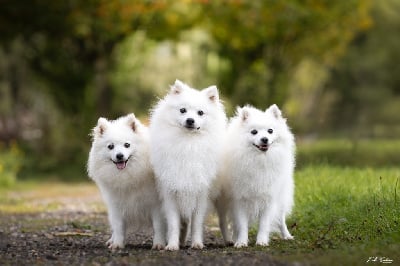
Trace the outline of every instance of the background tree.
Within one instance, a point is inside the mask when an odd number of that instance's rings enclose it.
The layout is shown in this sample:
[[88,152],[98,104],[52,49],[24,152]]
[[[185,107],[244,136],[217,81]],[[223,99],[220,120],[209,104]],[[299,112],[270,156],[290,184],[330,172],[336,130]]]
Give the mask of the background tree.
[[347,45],[358,31],[367,29],[370,24],[370,19],[368,14],[369,2],[356,0],[346,1],[271,1],[213,1],[208,5],[204,5],[207,18],[207,28],[218,43],[218,50],[221,56],[229,59],[229,67],[223,70],[220,78],[220,82],[224,91],[235,103],[248,102],[260,107],[264,107],[271,103],[283,104],[288,99],[288,85],[293,70],[302,59],[308,58],[324,64],[333,65],[337,58],[344,54]]
[[327,83],[324,96],[331,95],[334,99],[332,108],[327,117],[326,130],[331,130],[333,125],[343,134],[352,133],[354,137],[380,137],[384,136],[391,137],[399,136],[400,130],[399,126],[400,120],[398,113],[400,104],[400,83],[399,70],[400,52],[398,48],[400,44],[400,39],[398,33],[400,26],[400,21],[397,15],[400,11],[400,1],[390,0],[388,1],[374,1],[372,12],[374,23],[370,31],[358,35],[351,45],[346,55],[333,69],[331,77]]
[[[31,2],[21,1],[5,2],[0,12],[2,55],[7,62],[11,62],[3,67],[11,74],[4,77],[8,84],[1,89],[9,98],[19,103],[27,93],[28,88],[23,88],[19,82],[24,79],[15,70],[14,57],[21,58],[20,66],[26,66],[38,78],[39,86],[29,86],[29,89],[38,89],[37,93],[44,97],[49,94],[56,105],[44,107],[52,110],[52,114],[45,114],[35,111],[35,115],[31,115],[32,126],[40,128],[40,132],[41,148],[35,151],[41,154],[58,154],[51,157],[60,161],[76,161],[83,162],[82,157],[76,154],[82,155],[82,140],[86,140],[90,125],[95,121],[94,117],[110,115],[114,90],[110,81],[110,73],[114,67],[113,54],[115,46],[128,36],[138,30],[144,30],[154,38],[174,38],[180,30],[192,24],[196,16],[185,17],[180,14],[187,11],[173,1],[109,1],[102,0],[57,2],[45,0]],[[28,110],[11,104],[8,113],[20,115],[12,118],[5,113],[2,120],[6,126],[11,120],[21,124]],[[11,134],[3,135],[3,139],[23,138],[21,126],[13,126]]]
[[[339,1],[243,1],[239,0],[231,1],[133,1],[101,0],[56,2],[47,0],[28,2],[2,0],[0,14],[0,141],[11,142],[16,139],[32,160],[30,165],[44,169],[66,165],[79,166],[83,171],[89,143],[88,133],[100,115],[111,118],[133,111],[146,120],[149,108],[177,77],[196,87],[203,87],[212,83],[218,85],[230,115],[234,106],[249,103],[263,108],[272,103],[281,104],[297,135],[333,132],[368,132],[368,136],[397,136],[398,88],[396,74],[398,27],[395,13],[398,9],[397,1],[374,2],[361,0]],[[374,129],[364,131],[372,123]]]

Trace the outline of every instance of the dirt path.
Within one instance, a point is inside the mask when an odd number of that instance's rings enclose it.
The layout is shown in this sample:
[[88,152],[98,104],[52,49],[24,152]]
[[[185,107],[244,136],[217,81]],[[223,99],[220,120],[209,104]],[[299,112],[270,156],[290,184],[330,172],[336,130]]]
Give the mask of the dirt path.
[[18,213],[0,211],[0,265],[289,265],[274,259],[265,251],[259,251],[252,249],[238,251],[232,248],[225,248],[222,244],[222,240],[213,225],[206,226],[205,249],[201,251],[193,250],[187,247],[177,252],[157,251],[151,250],[151,232],[139,232],[129,235],[128,243],[125,249],[114,253],[110,252],[104,245],[109,236],[109,232],[106,214],[102,208],[101,200],[96,190],[91,187],[91,194],[86,191],[80,198],[79,193],[52,193],[47,191],[47,196],[34,192],[8,195],[9,203],[20,200],[32,205],[34,209],[53,209],[55,210],[29,213],[24,212]]

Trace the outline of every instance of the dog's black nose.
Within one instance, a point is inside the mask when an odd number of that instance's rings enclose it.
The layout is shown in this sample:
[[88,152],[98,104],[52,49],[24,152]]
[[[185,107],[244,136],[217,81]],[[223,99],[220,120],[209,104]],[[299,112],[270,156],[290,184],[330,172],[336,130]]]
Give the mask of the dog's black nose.
[[186,123],[188,126],[193,126],[195,122],[196,121],[192,118],[187,118]]
[[118,153],[116,156],[116,157],[118,160],[122,160],[124,157],[125,156],[121,153]]
[[268,144],[268,138],[264,137],[262,139],[261,137],[261,142],[265,144]]

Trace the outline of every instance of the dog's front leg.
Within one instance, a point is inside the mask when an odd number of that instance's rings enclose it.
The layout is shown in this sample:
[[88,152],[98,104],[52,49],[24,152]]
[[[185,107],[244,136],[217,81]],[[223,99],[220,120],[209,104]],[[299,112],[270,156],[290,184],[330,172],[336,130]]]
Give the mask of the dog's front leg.
[[154,210],[153,209],[152,217],[153,229],[154,233],[153,240],[153,244],[152,249],[160,250],[164,249],[165,245],[166,227],[165,220],[163,216],[162,211],[158,208]]
[[199,196],[196,209],[192,215],[191,227],[192,235],[192,243],[191,247],[194,249],[201,249],[204,247],[203,242],[203,227],[205,216],[207,211],[208,201],[207,193],[202,193],[204,194]]
[[167,247],[166,245],[165,250],[166,250],[172,251],[179,250],[179,244],[180,222],[180,216],[176,200],[173,196],[168,193],[164,193],[163,198],[163,204],[164,210],[166,217],[167,222],[168,240]]
[[109,212],[109,219],[112,231],[112,237],[107,241],[107,245],[111,250],[115,250],[119,248],[124,248],[124,245],[126,226],[123,216],[121,212],[112,208]]
[[257,236],[256,245],[264,246],[268,246],[269,244],[269,237],[271,230],[271,226],[273,221],[276,216],[276,211],[277,207],[276,204],[268,204],[261,212],[260,218],[259,220],[259,224]]
[[235,201],[233,211],[234,212],[235,232],[235,238],[236,238],[234,246],[237,248],[246,247],[248,246],[248,219],[249,219],[245,209],[240,202]]

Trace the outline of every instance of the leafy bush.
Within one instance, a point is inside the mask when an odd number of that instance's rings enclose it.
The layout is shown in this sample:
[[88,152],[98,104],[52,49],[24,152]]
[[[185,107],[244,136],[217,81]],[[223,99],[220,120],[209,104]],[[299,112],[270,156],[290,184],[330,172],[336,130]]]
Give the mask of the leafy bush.
[[11,145],[6,145],[0,142],[0,187],[9,187],[15,184],[17,177],[17,175],[21,167],[23,159],[23,155],[16,142],[11,142]]

